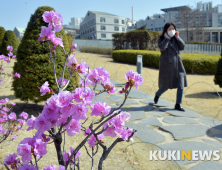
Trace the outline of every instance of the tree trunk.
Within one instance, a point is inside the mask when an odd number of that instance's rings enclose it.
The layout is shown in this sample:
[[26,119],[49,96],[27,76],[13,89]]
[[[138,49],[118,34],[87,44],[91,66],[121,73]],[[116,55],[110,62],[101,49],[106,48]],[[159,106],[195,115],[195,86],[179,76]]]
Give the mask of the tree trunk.
[[54,144],[57,152],[57,156],[59,164],[60,165],[66,166],[65,165],[63,154],[61,147],[62,139],[62,135],[61,134],[54,140]]

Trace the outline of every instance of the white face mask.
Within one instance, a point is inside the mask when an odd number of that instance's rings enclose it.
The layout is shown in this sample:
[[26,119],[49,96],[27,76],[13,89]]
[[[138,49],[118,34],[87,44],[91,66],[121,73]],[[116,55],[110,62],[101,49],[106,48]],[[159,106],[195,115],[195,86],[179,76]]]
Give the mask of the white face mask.
[[168,31],[168,35],[171,37],[173,37],[174,36],[176,31],[174,30],[170,30],[172,31]]

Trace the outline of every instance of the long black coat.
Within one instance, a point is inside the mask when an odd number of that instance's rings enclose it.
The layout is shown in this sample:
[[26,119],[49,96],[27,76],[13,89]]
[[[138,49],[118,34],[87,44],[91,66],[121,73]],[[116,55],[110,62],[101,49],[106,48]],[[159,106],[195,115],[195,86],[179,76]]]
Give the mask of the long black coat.
[[158,82],[159,88],[164,90],[169,89],[177,88],[177,77],[179,80],[181,88],[187,87],[187,83],[186,72],[182,62],[183,59],[180,56],[180,54],[179,50],[184,50],[185,44],[185,42],[179,37],[178,39],[174,37],[170,39],[166,38],[165,38],[161,41],[160,37],[158,40],[158,47],[160,48],[161,54],[159,62],[159,80]]

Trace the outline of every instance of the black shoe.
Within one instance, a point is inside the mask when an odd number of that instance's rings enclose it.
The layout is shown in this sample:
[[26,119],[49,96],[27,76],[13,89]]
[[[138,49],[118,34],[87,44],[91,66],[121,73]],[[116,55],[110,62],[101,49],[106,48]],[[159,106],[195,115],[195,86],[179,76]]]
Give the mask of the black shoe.
[[155,95],[154,102],[156,104],[157,104],[159,97]]
[[176,104],[175,107],[175,109],[181,111],[185,111],[183,107],[180,106],[180,104]]

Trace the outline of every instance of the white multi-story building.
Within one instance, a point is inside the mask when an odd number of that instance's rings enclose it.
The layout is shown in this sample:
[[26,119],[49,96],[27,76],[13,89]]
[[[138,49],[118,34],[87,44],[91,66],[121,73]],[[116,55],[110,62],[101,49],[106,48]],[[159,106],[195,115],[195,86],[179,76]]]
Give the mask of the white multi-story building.
[[[186,6],[178,6],[180,7],[175,7],[162,9],[160,10],[166,13],[160,14],[153,14],[153,16],[147,16],[145,20],[141,20],[137,22],[137,28],[139,28],[145,25],[147,30],[156,31],[162,31],[165,24],[165,23],[170,22],[172,22],[176,20],[176,18],[175,18],[178,13],[178,9],[179,10],[185,7]],[[179,23],[178,23],[176,24],[181,24]]]
[[84,19],[80,25],[80,38],[97,39],[112,39],[112,34],[126,32],[127,28],[127,19],[124,17],[111,14],[104,12],[92,11],[88,11]]
[[74,26],[75,26],[79,27],[81,23],[84,19],[85,18],[79,18],[73,17],[72,19],[71,17],[71,22],[69,22],[69,25]]

